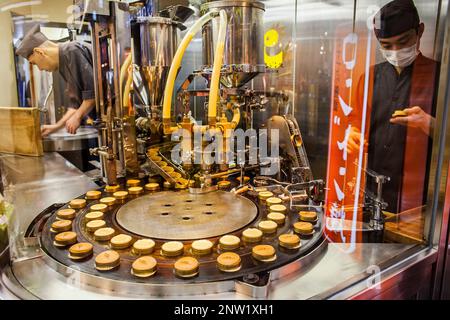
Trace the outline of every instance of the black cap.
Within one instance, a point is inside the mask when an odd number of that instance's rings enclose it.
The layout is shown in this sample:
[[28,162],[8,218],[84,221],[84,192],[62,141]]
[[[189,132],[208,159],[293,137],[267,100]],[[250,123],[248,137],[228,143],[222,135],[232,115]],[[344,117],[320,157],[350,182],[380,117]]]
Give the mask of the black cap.
[[380,9],[374,18],[374,30],[377,38],[388,38],[397,36],[409,30],[418,28],[420,24],[420,20],[418,12],[413,0],[395,0],[390,2]]
[[40,46],[41,45],[48,40],[46,36],[40,31],[40,25],[38,24],[33,27],[29,31],[24,37],[19,45],[16,50],[16,54],[21,56],[27,59],[33,53],[33,49]]

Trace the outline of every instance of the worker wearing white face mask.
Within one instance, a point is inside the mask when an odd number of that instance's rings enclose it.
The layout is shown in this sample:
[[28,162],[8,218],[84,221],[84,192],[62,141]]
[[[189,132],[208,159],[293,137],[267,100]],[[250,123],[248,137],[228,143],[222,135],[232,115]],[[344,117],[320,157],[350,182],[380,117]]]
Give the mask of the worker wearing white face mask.
[[[397,213],[423,206],[426,189],[427,163],[430,158],[430,149],[435,119],[433,118],[437,85],[438,63],[422,55],[420,48],[425,26],[421,21],[413,0],[395,0],[382,7],[374,19],[374,31],[380,45],[381,54],[385,61],[372,67],[370,77],[373,81],[371,89],[371,101],[368,106],[370,110],[369,128],[365,143],[368,156],[367,168],[383,175],[388,176],[392,179],[384,185],[383,198],[388,204],[387,211]],[[360,139],[361,135],[358,129],[353,128],[350,134],[347,151],[351,153],[359,151]],[[376,192],[376,183],[368,178],[365,191]],[[356,104],[362,106],[362,102]]]
[[391,64],[395,67],[400,69],[399,71],[401,72],[401,69],[409,66],[415,61],[420,52],[417,47],[417,43],[415,43],[411,46],[406,48],[395,50],[391,50],[381,49],[384,58]]

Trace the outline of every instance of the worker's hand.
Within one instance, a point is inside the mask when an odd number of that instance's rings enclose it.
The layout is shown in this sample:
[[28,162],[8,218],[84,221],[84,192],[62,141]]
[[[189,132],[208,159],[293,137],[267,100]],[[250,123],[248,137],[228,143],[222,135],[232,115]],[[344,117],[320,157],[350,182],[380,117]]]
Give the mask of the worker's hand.
[[[350,155],[359,151],[361,140],[361,133],[359,129],[355,127],[352,126],[350,130],[350,131],[347,144],[347,153]],[[365,141],[364,146],[368,145]]]
[[430,115],[425,112],[418,106],[413,107],[402,110],[408,115],[406,116],[393,118],[389,119],[392,124],[397,124],[407,126],[413,128],[418,128],[428,135],[431,135],[431,129],[434,123],[434,118]]
[[76,134],[77,130],[80,126],[81,122],[81,118],[76,114],[78,113],[74,113],[67,121],[65,126],[68,133],[72,134]]
[[52,133],[58,130],[60,128],[55,124],[51,124],[53,125],[43,125],[41,128],[41,135],[42,137],[46,137]]

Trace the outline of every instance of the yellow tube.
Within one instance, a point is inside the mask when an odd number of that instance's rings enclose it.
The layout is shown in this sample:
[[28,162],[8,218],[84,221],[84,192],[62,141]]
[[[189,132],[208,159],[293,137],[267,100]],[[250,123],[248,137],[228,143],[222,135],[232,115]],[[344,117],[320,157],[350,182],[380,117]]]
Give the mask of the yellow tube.
[[[171,115],[171,108],[174,86],[177,74],[181,64],[184,53],[189,44],[192,40],[196,33],[200,30],[202,26],[208,22],[217,15],[217,11],[211,11],[202,16],[189,30],[186,34],[176,52],[172,63],[169,72],[164,93],[163,108],[163,124],[165,134],[169,134],[173,132],[177,127],[170,127]],[[224,10],[225,18],[226,14]],[[215,101],[217,102],[217,96]],[[218,91],[217,89],[216,95]],[[223,51],[222,54],[223,57]]]
[[210,126],[214,126],[216,122],[217,112],[217,101],[219,96],[220,76],[223,59],[223,55],[225,46],[225,41],[227,26],[227,15],[225,10],[220,10],[220,23],[218,39],[217,45],[215,51],[213,69],[210,87],[210,91],[208,105],[208,123]]
[[235,129],[239,123],[240,121],[240,111],[238,107],[237,107],[233,109],[233,117],[231,121],[232,128]]
[[122,65],[120,69],[120,82],[119,80],[120,88],[120,92],[122,93],[124,88],[123,87],[123,83],[129,67],[132,61],[132,55],[130,52],[129,54]]
[[132,71],[129,71],[128,73],[128,77],[126,82],[124,91],[122,99],[123,99],[122,104],[123,108],[128,108],[129,106],[129,98],[130,92],[132,85],[133,78]]
[[174,87],[175,82],[178,70],[181,64],[182,59],[185,51],[195,34],[188,33],[183,39],[175,54],[172,64],[170,68],[168,76],[164,93],[163,108],[163,120],[169,120],[170,122],[171,116],[171,108],[172,98]]

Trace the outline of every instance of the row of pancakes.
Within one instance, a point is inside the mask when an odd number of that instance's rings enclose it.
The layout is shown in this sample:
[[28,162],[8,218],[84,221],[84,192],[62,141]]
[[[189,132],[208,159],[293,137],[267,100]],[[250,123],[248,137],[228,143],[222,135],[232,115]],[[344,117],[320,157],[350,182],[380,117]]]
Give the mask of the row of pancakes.
[[[137,195],[143,192],[139,180],[127,180],[128,191],[120,191],[118,186],[106,186],[105,191],[109,193],[113,192],[113,197],[101,198],[102,192],[95,190],[86,193],[85,199],[74,199],[69,204],[69,208],[57,211],[57,220],[51,225],[51,231],[56,233],[54,244],[59,247],[66,247],[70,245],[69,252],[69,257],[74,260],[80,260],[90,257],[93,253],[93,246],[89,243],[77,243],[77,234],[71,231],[72,221],[76,215],[75,209],[83,209],[86,205],[86,200],[100,200],[98,204],[92,205],[84,218],[86,230],[94,234],[94,239],[98,241],[108,241],[112,250],[108,250],[101,253],[95,258],[96,268],[101,271],[114,269],[120,265],[120,255],[114,250],[127,249],[132,245],[132,253],[142,256],[134,261],[131,273],[139,277],[150,276],[156,272],[157,261],[149,255],[154,251],[155,243],[152,239],[141,239],[134,242],[131,236],[124,234],[116,234],[114,229],[107,226],[103,218],[106,211],[119,200],[126,199],[129,194]],[[260,192],[260,197],[269,207],[268,220],[262,221],[258,224],[258,228],[248,228],[242,234],[242,240],[246,243],[256,243],[261,241],[263,234],[271,234],[277,231],[278,226],[284,224],[286,218],[285,214],[287,210],[279,198],[274,197],[271,192]],[[294,223],[294,230],[296,234],[284,234],[279,236],[279,245],[286,249],[294,250],[299,248],[301,244],[299,236],[310,236],[314,231],[314,225],[317,221],[317,212],[301,211],[299,215],[300,222]],[[224,272],[233,272],[240,269],[241,260],[238,254],[229,251],[235,250],[240,247],[241,239],[233,235],[225,235],[219,239],[218,249],[226,252],[221,253],[217,259],[217,267]],[[193,257],[183,257],[176,261],[174,265],[175,273],[182,277],[195,276],[198,272],[198,261]],[[264,262],[270,262],[276,259],[275,249],[269,245],[257,245],[252,248],[252,256],[257,260]],[[184,253],[184,244],[175,240],[163,244],[161,248],[161,254],[168,257],[177,257]],[[213,243],[208,240],[197,240],[192,243],[190,252],[194,255],[203,255],[212,253]],[[151,191],[159,189],[159,185],[155,183],[145,185],[146,189]]]

